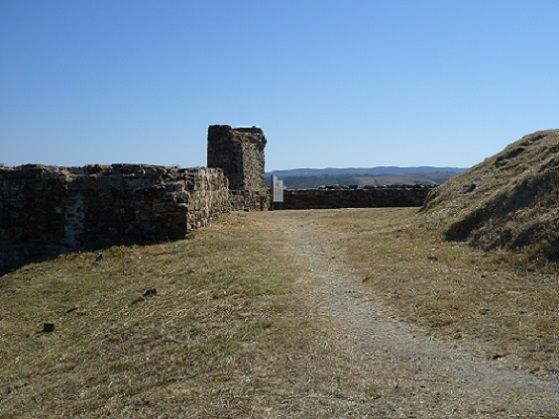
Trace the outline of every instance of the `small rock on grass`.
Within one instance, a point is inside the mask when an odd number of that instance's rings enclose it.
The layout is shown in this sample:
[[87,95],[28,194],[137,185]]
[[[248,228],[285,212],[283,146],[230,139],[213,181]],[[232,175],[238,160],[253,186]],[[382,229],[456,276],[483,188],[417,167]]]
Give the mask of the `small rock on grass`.
[[42,332],[45,333],[49,333],[54,332],[55,328],[55,323],[52,321],[47,321],[43,323],[43,327]]
[[157,290],[154,288],[149,288],[143,293],[143,297],[148,298],[149,298],[153,297],[157,295]]

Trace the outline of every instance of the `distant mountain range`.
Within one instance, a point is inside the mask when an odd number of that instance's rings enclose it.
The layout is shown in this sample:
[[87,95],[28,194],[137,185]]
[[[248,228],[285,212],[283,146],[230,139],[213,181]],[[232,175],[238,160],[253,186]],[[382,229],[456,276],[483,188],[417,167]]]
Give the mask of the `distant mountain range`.
[[316,188],[322,185],[357,185],[361,187],[365,185],[375,185],[373,186],[400,184],[425,184],[430,185],[443,183],[452,177],[467,170],[463,168],[422,166],[415,167],[377,166],[368,168],[329,168],[321,169],[303,168],[287,170],[278,170],[266,173],[266,183],[270,184],[270,176],[275,175],[282,179],[286,187],[291,189],[304,188]]
[[283,178],[293,176],[307,176],[330,175],[394,175],[417,174],[439,172],[446,172],[458,174],[466,170],[465,168],[424,166],[414,167],[381,166],[366,168],[325,168],[321,169],[307,168],[301,168],[286,170],[276,170],[265,174],[269,176],[274,175]]

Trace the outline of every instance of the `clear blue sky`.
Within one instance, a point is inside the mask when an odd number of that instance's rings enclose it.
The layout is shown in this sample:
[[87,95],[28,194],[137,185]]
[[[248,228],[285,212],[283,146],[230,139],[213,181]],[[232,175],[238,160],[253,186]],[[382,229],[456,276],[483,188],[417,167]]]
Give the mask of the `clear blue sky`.
[[262,127],[268,138],[267,169],[391,165],[409,166],[418,165],[469,166],[494,153],[517,138],[535,130],[559,127],[559,0],[514,1],[346,0],[230,0],[226,1],[118,0],[0,0],[0,162],[11,165],[32,162],[77,166],[86,163],[141,162],[187,166],[205,165],[206,126],[216,123]]

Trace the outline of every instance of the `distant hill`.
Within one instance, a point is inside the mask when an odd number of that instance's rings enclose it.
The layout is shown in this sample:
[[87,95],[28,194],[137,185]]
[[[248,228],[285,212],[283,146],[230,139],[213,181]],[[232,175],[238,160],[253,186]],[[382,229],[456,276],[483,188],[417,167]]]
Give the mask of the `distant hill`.
[[461,173],[466,170],[464,168],[448,167],[434,167],[430,166],[408,167],[386,166],[375,166],[377,167],[363,168],[325,168],[321,169],[307,168],[301,168],[286,170],[277,170],[265,173],[269,176],[273,174],[281,178],[296,176],[309,176],[332,175],[396,175],[419,174],[438,172],[447,172],[456,174]]
[[271,175],[277,176],[283,180],[286,187],[291,189],[316,188],[322,185],[356,185],[360,186],[371,185],[376,186],[398,184],[424,184],[431,185],[443,183],[466,169],[461,168],[447,167],[431,167],[427,166],[417,167],[399,167],[391,166],[389,167],[354,168],[336,168],[314,169],[306,168],[287,170],[279,170],[266,173],[266,183],[269,184]]

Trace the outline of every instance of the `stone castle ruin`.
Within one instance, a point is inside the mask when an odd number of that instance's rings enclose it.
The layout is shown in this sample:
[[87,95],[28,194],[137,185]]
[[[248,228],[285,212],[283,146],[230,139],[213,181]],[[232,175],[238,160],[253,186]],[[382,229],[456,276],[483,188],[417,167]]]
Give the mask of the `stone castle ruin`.
[[267,141],[262,130],[256,127],[248,128],[232,128],[226,125],[213,125],[208,128],[207,168],[220,168],[228,179],[229,183],[231,205],[234,210],[266,210],[269,206],[269,191],[265,184],[264,177],[264,168],[265,164],[264,149]]
[[206,225],[220,214],[233,210],[263,210],[268,208],[268,192],[264,184],[264,149],[266,140],[261,129],[255,128],[234,129],[228,126],[210,126],[208,133],[208,168],[176,168],[139,164],[92,165],[74,168],[39,165],[26,165],[15,167],[0,167],[0,274],[30,261],[52,257],[69,250],[101,248],[116,244],[151,243],[185,238],[193,229]]
[[[266,138],[260,128],[233,128],[227,125],[213,125],[208,128],[207,168],[179,168],[138,164],[91,165],[81,167],[59,167],[40,165],[26,165],[15,167],[0,166],[0,275],[29,261],[52,257],[67,251],[79,249],[97,249],[116,244],[151,243],[185,238],[193,229],[206,225],[220,214],[234,210],[267,210],[270,206],[270,190],[265,186],[264,175]],[[422,206],[428,189],[389,188],[384,190],[377,189],[340,191],[322,190],[300,190],[286,191],[284,209],[299,209],[392,206]]]

